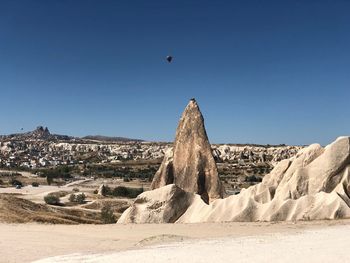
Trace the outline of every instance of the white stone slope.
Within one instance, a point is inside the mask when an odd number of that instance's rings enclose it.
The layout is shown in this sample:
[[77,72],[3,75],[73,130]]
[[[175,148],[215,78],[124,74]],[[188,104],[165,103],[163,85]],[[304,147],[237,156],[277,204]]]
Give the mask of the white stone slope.
[[185,213],[186,209],[191,205],[192,199],[198,196],[202,201],[201,196],[186,192],[173,184],[171,184],[160,188],[140,194],[136,199],[133,205],[124,212],[117,222],[126,223],[173,223],[177,221],[181,215]]
[[188,262],[205,263],[209,262],[222,263],[232,262],[247,263],[255,262],[264,263],[294,263],[298,262],[317,263],[342,262],[350,262],[350,257],[348,250],[348,244],[350,241],[350,226],[342,226],[330,227],[310,231],[301,231],[298,233],[292,233],[286,232],[261,235],[254,235],[247,237],[239,237],[221,238],[206,240],[193,240],[159,245],[119,252],[94,254],[80,253],[73,254],[48,258],[33,262],[34,263],[61,263],[65,262],[76,263],[86,262],[103,263],[110,262],[127,263],[131,262],[136,263],[160,263],[167,262],[171,263]]
[[[261,183],[244,190],[240,194],[223,199],[218,199],[207,205],[198,195],[185,192],[174,185],[170,185],[144,193],[138,197],[132,207],[125,211],[118,223],[174,222],[174,215],[171,222],[167,213],[178,215],[177,223],[217,222],[224,221],[268,221],[334,219],[350,217],[350,186],[349,182],[350,176],[350,137],[340,137],[336,141],[324,148],[317,144],[312,145],[299,151],[292,159],[280,161],[270,174],[265,176]],[[174,193],[183,197],[179,200]]]

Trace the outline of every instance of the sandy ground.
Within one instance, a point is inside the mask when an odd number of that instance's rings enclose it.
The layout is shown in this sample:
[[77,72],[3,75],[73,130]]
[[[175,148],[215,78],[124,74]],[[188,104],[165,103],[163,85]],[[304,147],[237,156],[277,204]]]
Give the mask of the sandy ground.
[[[50,193],[54,192],[63,191],[71,192],[73,190],[74,186],[74,185],[60,187],[56,186],[41,185],[38,187],[32,187],[31,184],[20,189],[13,188],[15,187],[0,188],[0,194],[5,193],[18,194],[20,198],[26,199],[36,203],[44,203],[44,196],[45,196]],[[82,190],[86,190],[83,188],[78,188]]]
[[220,263],[233,262],[282,262],[286,263],[305,262],[349,262],[350,256],[347,249],[350,238],[343,234],[345,230],[349,234],[350,226],[338,226],[327,229],[308,231],[296,234],[286,233],[278,233],[266,235],[259,235],[248,237],[229,238],[212,240],[186,241],[186,242],[155,246],[144,249],[134,250],[109,254],[103,254],[87,255],[77,254],[50,258],[38,261],[35,263],[72,262],[126,262],[138,262],[142,263],[149,262],[155,263],[168,262],[201,262],[205,263],[211,261]]
[[0,262],[31,262],[37,260],[41,262],[206,262],[210,259],[220,262],[340,262],[350,262],[350,254],[348,254],[348,245],[350,241],[350,220],[342,220],[340,221],[325,221],[289,223],[217,223],[183,224],[98,225],[55,225],[33,224],[0,224],[0,247],[1,255]]
[[[55,185],[47,186],[49,185],[41,185],[38,187],[33,187],[30,185],[25,186],[20,189],[13,187],[0,188],[0,194],[4,193],[9,194],[18,194],[18,197],[29,200],[36,203],[44,203],[44,196],[48,194],[54,192],[63,191],[72,192],[73,188],[78,188],[81,192],[88,193],[92,193],[96,188],[97,190],[102,183],[106,185],[115,187],[121,185],[125,185],[129,187],[133,187],[138,188],[143,186],[146,191],[149,187],[149,183],[145,184],[136,180],[132,182],[128,183],[124,183],[122,179],[114,180],[104,180],[100,179],[96,180],[88,179],[79,180],[72,182],[60,187]],[[6,170],[0,170],[1,172]]]

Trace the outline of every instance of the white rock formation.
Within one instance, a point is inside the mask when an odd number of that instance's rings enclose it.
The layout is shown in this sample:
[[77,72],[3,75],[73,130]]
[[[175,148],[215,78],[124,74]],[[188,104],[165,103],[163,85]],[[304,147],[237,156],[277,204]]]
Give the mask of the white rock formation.
[[[223,199],[218,199],[207,205],[199,195],[187,193],[180,202],[185,204],[182,208],[188,206],[186,210],[175,222],[180,223],[212,222],[227,221],[266,221],[289,220],[310,220],[346,218],[350,217],[350,137],[340,137],[336,141],[324,148],[317,144],[312,145],[299,151],[295,157],[279,162],[269,175],[265,176],[261,183],[244,190],[239,194]],[[149,200],[141,204],[145,207],[150,206],[152,202],[150,197],[157,196],[157,203],[162,203],[169,213],[173,213],[172,208],[177,202],[173,200],[168,202],[169,191],[173,186],[171,185],[141,194],[144,200]],[[138,218],[137,223],[151,222],[153,218],[158,218],[154,221],[169,222],[164,210],[159,210],[162,220],[158,220],[159,216],[157,210],[141,209],[139,204],[135,202],[131,209],[135,210],[133,217]],[[124,213],[119,222],[136,222],[130,219],[130,214]]]
[[133,205],[126,210],[118,221],[120,223],[173,223],[177,221],[180,216],[184,213],[191,203],[194,194],[188,193],[173,184],[170,184],[158,189],[142,193],[136,199]]
[[197,103],[194,99],[191,99],[184,111],[177,127],[173,151],[173,156],[169,151],[158,171],[155,175],[152,183],[151,188],[154,189],[173,183],[187,192],[199,194],[206,203],[212,200],[223,197],[224,189],[220,181],[216,164],[212,152],[211,146],[208,139],[204,124],[204,119]]

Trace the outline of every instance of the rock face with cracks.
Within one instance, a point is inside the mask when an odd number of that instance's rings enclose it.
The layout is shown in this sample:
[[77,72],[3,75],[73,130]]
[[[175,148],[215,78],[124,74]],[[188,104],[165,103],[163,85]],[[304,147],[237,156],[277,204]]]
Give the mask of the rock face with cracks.
[[161,165],[152,182],[151,189],[159,188],[169,184],[174,184],[187,192],[198,194],[207,203],[215,199],[222,198],[224,190],[219,178],[216,164],[212,152],[211,146],[208,139],[204,124],[204,120],[196,101],[193,99],[190,101],[182,115],[177,128],[173,151],[167,152]]

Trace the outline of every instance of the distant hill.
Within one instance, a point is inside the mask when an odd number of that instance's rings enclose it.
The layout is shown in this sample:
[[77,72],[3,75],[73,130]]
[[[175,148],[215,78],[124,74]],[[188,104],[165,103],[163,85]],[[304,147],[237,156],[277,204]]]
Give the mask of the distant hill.
[[122,137],[113,137],[98,135],[89,135],[84,137],[83,137],[80,139],[91,140],[103,141],[114,142],[133,142],[131,141],[140,142],[144,140],[139,139],[134,139]]
[[76,142],[79,141],[83,142],[85,140],[95,141],[114,142],[139,142],[144,141],[139,139],[134,139],[122,137],[111,137],[99,135],[91,135],[80,138],[66,135],[51,134],[48,128],[42,126],[38,126],[35,130],[28,132],[19,133],[6,135],[0,135],[0,141],[11,140],[29,140],[52,141],[72,141]]
[[38,126],[35,130],[28,132],[19,133],[7,135],[2,135],[0,136],[0,140],[34,140],[32,139],[41,140],[51,141],[56,140],[70,140],[74,139],[74,137],[63,135],[51,134],[48,128],[46,126],[45,128],[42,126]]

